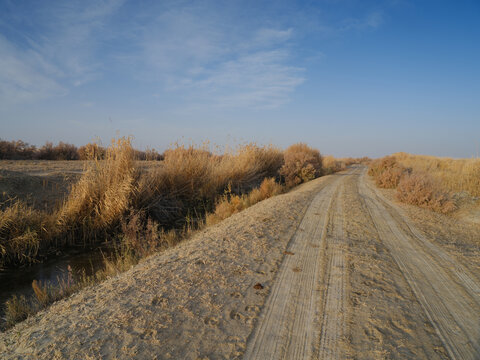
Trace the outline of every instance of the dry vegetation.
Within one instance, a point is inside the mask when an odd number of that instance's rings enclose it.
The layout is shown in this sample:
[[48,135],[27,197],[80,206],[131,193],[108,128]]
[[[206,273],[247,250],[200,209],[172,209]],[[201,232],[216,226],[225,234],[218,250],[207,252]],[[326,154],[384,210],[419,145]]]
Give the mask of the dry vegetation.
[[[0,140],[0,160],[86,160],[92,159],[92,155],[97,159],[105,159],[106,155],[107,149],[96,143],[89,143],[78,148],[75,145],[63,142],[59,142],[56,146],[51,142],[46,142],[43,146],[38,148],[21,140],[13,141]],[[148,149],[144,151],[134,150],[137,160],[162,160],[163,156],[154,149]]]
[[468,159],[461,159],[443,158],[430,156],[414,155],[403,153],[396,153],[394,155],[398,162],[405,167],[411,168],[415,172],[422,172],[430,174],[433,179],[440,182],[445,191],[460,192],[465,191],[476,197],[480,197],[480,159],[476,158]]
[[124,271],[154,252],[171,246],[205,225],[212,225],[260,201],[283,192],[296,185],[321,175],[344,169],[347,164],[328,156],[328,168],[323,170],[320,152],[303,144],[294,144],[284,152],[272,146],[244,145],[220,155],[212,154],[206,145],[197,147],[177,145],[165,152],[163,161],[157,166],[149,168],[140,166],[136,161],[138,153],[132,148],[130,138],[122,138],[114,141],[107,149],[92,145],[82,149],[82,156],[88,157],[83,174],[71,189],[61,206],[51,211],[38,210],[20,201],[13,201],[0,212],[0,266],[14,266],[31,262],[52,251],[66,246],[92,244],[96,242],[110,240],[117,244],[115,256],[104,259],[105,265],[103,270],[90,277],[80,274],[69,274],[67,280],[56,287],[34,282],[35,298],[13,297],[6,304],[7,321],[9,326],[36,312],[51,303],[89,284],[100,281],[111,275]]
[[[451,189],[443,181],[444,178],[450,178],[454,182],[453,171],[454,167],[449,168],[448,175],[439,170],[432,174],[430,170],[429,165],[424,162],[427,157],[423,157],[404,154],[400,157],[411,161],[400,161],[397,156],[388,156],[371,162],[368,173],[374,178],[376,185],[382,188],[392,189],[396,189],[396,196],[398,200],[408,204],[414,205],[433,210],[442,213],[449,213],[457,209]],[[460,184],[463,180],[457,178],[456,183]],[[461,177],[462,174],[457,173],[456,177]],[[408,165],[415,165],[411,167]]]

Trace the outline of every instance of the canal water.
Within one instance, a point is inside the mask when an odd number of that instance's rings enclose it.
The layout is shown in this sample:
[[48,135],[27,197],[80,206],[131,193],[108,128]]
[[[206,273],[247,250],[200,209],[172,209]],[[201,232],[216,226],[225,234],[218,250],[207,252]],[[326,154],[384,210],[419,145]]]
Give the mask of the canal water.
[[89,249],[82,248],[77,250],[70,249],[55,257],[42,262],[20,268],[0,270],[0,318],[4,319],[5,302],[14,295],[33,296],[32,282],[36,280],[43,283],[48,283],[54,285],[58,285],[59,281],[67,278],[69,266],[74,274],[81,274],[92,275],[97,271],[103,268],[104,264],[104,257],[109,256],[114,252],[113,248],[105,246]]

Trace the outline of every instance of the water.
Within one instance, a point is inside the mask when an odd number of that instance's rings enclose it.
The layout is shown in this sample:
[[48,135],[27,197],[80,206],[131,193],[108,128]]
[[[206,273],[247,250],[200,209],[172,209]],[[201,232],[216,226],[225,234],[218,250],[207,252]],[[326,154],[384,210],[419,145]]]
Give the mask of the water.
[[105,256],[109,256],[114,250],[110,247],[98,247],[91,249],[69,250],[64,252],[60,255],[46,261],[21,268],[0,270],[0,318],[4,317],[4,305],[6,301],[14,295],[23,295],[28,296],[33,295],[32,282],[36,280],[43,283],[58,284],[59,280],[66,279],[69,266],[75,274],[80,274],[84,271],[86,275],[92,275],[97,271],[103,268],[103,260]]

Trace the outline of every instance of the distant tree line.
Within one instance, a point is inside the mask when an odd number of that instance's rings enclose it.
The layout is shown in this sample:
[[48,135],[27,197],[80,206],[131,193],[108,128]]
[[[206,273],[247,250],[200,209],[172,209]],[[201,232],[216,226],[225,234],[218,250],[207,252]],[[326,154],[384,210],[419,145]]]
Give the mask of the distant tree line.
[[[91,143],[78,147],[72,144],[61,142],[55,145],[51,142],[46,142],[43,146],[38,148],[25,142],[20,140],[14,141],[9,141],[0,139],[0,160],[77,160],[100,159],[104,159],[106,154],[106,148],[95,143]],[[139,160],[163,160],[163,154],[161,154],[154,149],[148,149],[144,151],[135,150],[135,157]]]

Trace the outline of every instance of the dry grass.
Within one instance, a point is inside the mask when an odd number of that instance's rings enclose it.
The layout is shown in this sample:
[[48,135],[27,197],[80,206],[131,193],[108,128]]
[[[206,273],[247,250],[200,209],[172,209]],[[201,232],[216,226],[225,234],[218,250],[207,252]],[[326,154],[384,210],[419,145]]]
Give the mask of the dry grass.
[[5,302],[5,320],[6,322],[5,327],[8,328],[12,326],[16,323],[25,320],[26,318],[34,313],[32,305],[25,296],[21,295],[22,296],[14,296]]
[[288,187],[292,187],[315,178],[322,175],[322,158],[318,150],[314,149],[303,143],[298,143],[287,148],[284,153],[284,164],[279,172],[285,178],[285,182]]
[[80,236],[83,242],[88,242],[95,238],[98,232],[105,231],[120,221],[123,215],[129,207],[132,196],[136,191],[136,179],[138,175],[135,168],[134,151],[129,138],[121,138],[112,142],[111,146],[107,149],[105,161],[98,161],[88,162],[88,167],[78,182],[73,187],[58,215],[58,224],[62,230],[72,236]]
[[206,222],[207,226],[213,225],[248,207],[253,205],[261,201],[284,192],[285,188],[276,182],[274,178],[265,178],[260,187],[252,190],[249,194],[239,195],[232,194],[231,190],[229,188],[217,203],[214,212],[206,215]]
[[165,159],[161,167],[143,176],[139,181],[138,194],[135,198],[134,207],[143,211],[162,226],[168,226],[172,224],[181,225],[186,217],[202,218],[205,212],[212,211],[217,198],[229,187],[235,194],[241,194],[259,185],[266,176],[276,176],[283,162],[283,156],[280,150],[270,146],[261,147],[254,144],[247,144],[233,151],[220,156],[211,153],[206,146],[194,147],[177,146],[165,152]]
[[54,219],[49,215],[42,211],[36,210],[20,201],[15,201],[12,205],[0,212],[0,268],[8,263],[24,263],[32,261],[36,258],[39,250],[44,244],[44,242],[52,236],[50,232],[54,224]]
[[432,176],[428,173],[417,169],[407,168],[400,163],[396,156],[388,156],[371,162],[369,167],[368,174],[374,178],[376,185],[382,188],[397,189],[396,195],[397,199],[403,202],[433,210],[437,212],[446,213],[453,212],[456,208],[455,203],[450,191],[444,189],[440,181]]
[[332,174],[339,171],[345,170],[347,166],[346,162],[336,158],[331,155],[328,155],[323,157],[323,169],[325,174]]
[[394,155],[399,163],[404,166],[410,168],[415,172],[420,172],[427,173],[440,184],[444,191],[462,192],[465,191],[476,197],[480,197],[480,159],[457,159],[418,155],[414,155],[405,153],[396,153]]

